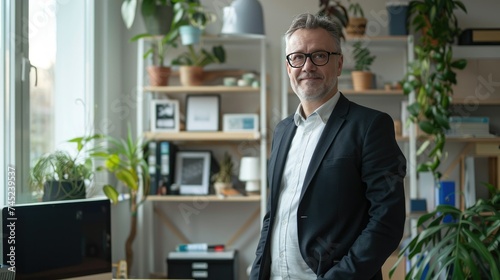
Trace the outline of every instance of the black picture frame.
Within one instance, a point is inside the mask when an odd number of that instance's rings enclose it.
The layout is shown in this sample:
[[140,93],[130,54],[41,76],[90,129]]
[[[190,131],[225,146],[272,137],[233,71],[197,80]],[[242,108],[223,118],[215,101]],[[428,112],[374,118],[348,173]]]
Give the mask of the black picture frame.
[[178,100],[165,100],[161,99],[157,100],[151,100],[151,132],[178,132],[180,129],[180,123],[179,112],[180,106]]
[[176,154],[176,164],[175,183],[179,186],[181,195],[208,195],[210,185],[212,153],[209,151],[178,151]]

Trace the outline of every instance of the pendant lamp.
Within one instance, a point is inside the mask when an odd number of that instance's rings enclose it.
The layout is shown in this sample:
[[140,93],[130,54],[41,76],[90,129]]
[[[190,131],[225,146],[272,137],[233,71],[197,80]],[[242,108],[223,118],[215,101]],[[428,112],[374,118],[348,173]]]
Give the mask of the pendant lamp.
[[262,6],[258,0],[235,0],[231,5],[223,8],[223,26],[220,34],[226,34],[239,35],[250,34],[263,35],[265,34],[264,27],[264,19]]

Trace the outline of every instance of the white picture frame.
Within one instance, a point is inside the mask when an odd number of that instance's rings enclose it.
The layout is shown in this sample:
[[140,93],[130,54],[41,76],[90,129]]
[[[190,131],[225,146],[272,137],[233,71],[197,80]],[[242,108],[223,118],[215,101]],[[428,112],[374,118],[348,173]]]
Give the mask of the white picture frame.
[[258,131],[259,127],[259,116],[256,114],[223,114],[223,132],[254,132]]
[[186,131],[219,131],[220,109],[220,95],[188,95],[186,98]]
[[180,151],[176,153],[176,171],[175,182],[180,188],[180,195],[208,195],[209,191],[210,181],[211,161],[212,155],[210,151]]
[[178,100],[171,100],[161,99],[159,100],[152,100],[151,103],[151,124],[150,122],[152,132],[178,132],[180,129],[180,123],[179,112],[180,106]]

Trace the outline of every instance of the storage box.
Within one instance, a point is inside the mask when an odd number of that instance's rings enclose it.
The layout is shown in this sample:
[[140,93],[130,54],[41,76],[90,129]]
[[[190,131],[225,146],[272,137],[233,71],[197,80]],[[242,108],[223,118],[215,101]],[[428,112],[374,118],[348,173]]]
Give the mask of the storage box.
[[237,265],[237,251],[227,251],[223,252],[169,252],[167,259],[167,277],[170,278],[204,280],[236,280],[238,272]]

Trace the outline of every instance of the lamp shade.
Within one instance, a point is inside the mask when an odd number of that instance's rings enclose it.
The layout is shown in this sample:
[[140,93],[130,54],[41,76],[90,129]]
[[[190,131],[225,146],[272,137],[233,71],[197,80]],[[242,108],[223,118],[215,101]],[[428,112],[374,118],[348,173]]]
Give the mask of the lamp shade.
[[264,35],[264,19],[262,6],[258,0],[235,0],[231,5],[223,9],[223,26],[221,32],[223,34],[255,34]]
[[240,165],[239,180],[246,182],[245,190],[248,192],[254,192],[260,190],[260,159],[257,157],[243,157],[241,160]]

